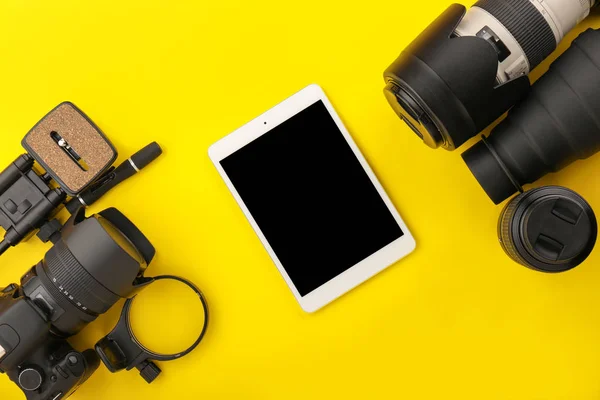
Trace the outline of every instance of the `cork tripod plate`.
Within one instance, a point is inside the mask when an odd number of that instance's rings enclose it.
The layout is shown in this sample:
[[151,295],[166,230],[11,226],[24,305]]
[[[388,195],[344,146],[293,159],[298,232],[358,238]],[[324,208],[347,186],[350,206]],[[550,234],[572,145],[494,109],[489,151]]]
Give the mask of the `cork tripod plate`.
[[112,165],[117,157],[117,151],[107,138],[93,122],[80,110],[73,104],[69,102],[63,102],[51,111],[31,129],[22,141],[22,145],[67,193],[72,196],[79,194],[84,190]]

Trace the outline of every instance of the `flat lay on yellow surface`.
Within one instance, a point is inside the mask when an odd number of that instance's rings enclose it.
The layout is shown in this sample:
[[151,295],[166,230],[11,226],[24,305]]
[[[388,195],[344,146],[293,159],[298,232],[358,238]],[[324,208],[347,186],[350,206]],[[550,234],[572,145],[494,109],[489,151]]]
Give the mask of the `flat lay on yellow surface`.
[[[382,0],[363,2],[305,0],[300,2],[260,1],[40,1],[4,0],[0,5],[0,170],[24,153],[20,140],[43,116],[62,101],[72,101],[98,125],[119,151],[119,163],[151,141],[159,142],[165,154],[90,208],[88,214],[116,206],[142,230],[158,251],[146,275],[180,275],[195,283],[209,299],[211,324],[201,345],[186,358],[162,364],[163,374],[149,386],[135,370],[111,374],[103,365],[71,398],[75,400],[192,399],[438,399],[591,400],[600,398],[600,250],[596,249],[582,265],[562,274],[545,274],[528,269],[507,258],[497,240],[496,225],[502,207],[491,203],[457,152],[428,149],[393,112],[382,93],[384,68],[451,3],[447,1],[405,2]],[[415,252],[314,314],[303,312],[209,159],[208,146],[311,83],[322,87],[417,241]],[[179,293],[176,283],[161,283],[142,293],[146,302],[134,305],[132,319],[141,341],[154,349],[169,352],[187,347],[198,333],[200,308],[191,293]],[[600,156],[596,155],[543,178],[536,186],[555,184],[574,189],[596,209],[600,209],[600,187],[597,183]],[[0,256],[0,288],[16,281],[51,248],[34,238]],[[90,348],[114,327],[122,309],[122,301],[69,341],[79,350]],[[600,12],[596,12],[565,37],[556,52],[530,75],[536,80],[581,31],[589,27],[600,28]],[[0,399],[25,399],[19,388],[0,374]]]

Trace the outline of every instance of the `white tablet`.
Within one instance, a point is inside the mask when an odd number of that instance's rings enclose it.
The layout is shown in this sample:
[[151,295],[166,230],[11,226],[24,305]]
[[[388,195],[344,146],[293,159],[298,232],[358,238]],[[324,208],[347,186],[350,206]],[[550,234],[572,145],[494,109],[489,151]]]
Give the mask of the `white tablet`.
[[312,84],[218,142],[209,149],[210,157],[304,311],[312,312],[327,304],[413,251],[416,243],[395,208],[320,87]]

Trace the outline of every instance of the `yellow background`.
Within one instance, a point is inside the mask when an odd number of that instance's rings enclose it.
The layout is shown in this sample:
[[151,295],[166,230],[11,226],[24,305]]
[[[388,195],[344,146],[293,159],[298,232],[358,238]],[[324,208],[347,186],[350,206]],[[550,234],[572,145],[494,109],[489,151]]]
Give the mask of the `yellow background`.
[[[148,274],[172,273],[190,278],[208,294],[213,320],[205,342],[187,358],[163,365],[164,374],[149,386],[134,371],[111,374],[102,366],[72,399],[414,399],[599,399],[600,395],[600,253],[597,249],[584,265],[561,275],[547,275],[526,269],[506,257],[495,239],[499,210],[487,198],[461,160],[459,151],[428,150],[397,118],[382,96],[382,71],[420,31],[449,5],[450,1],[213,1],[74,1],[3,0],[0,6],[0,165],[6,165],[22,152],[19,140],[48,111],[64,99],[74,101],[104,130],[120,151],[120,161],[154,139],[166,150],[161,160],[105,197],[91,212],[115,205],[133,220],[154,243],[159,253]],[[209,145],[313,81],[323,87],[416,238],[416,252],[313,316],[302,312],[206,155]],[[597,184],[600,157],[596,156],[543,179],[542,184],[561,184],[575,189],[600,211],[600,189]],[[33,240],[0,257],[0,283],[17,281],[23,272],[40,259],[49,246]],[[120,304],[73,340],[77,346],[91,346],[112,328],[120,311]],[[20,391],[5,377],[0,377],[0,396],[4,399],[21,399]],[[598,15],[583,24],[600,28]],[[572,32],[561,47],[563,51],[576,34]],[[535,72],[535,78],[548,67],[548,61]],[[191,317],[183,308],[176,317]]]

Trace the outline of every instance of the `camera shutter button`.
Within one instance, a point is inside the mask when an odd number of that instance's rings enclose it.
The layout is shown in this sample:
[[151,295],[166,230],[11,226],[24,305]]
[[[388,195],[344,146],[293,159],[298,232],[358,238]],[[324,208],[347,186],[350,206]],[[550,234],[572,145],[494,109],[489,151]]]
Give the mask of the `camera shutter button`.
[[26,391],[34,391],[38,389],[42,385],[43,381],[43,377],[41,372],[34,368],[27,368],[22,371],[19,375],[18,380],[21,388]]

